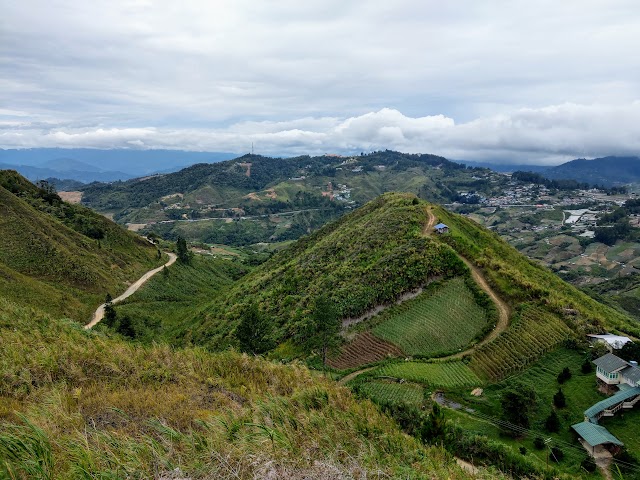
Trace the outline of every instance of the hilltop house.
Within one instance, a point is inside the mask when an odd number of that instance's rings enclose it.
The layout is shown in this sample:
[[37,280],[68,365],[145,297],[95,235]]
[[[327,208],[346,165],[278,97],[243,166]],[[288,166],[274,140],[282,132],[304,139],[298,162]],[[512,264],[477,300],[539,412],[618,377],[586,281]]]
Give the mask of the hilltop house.
[[442,223],[438,223],[440,224],[435,225],[434,230],[439,234],[447,233],[449,229],[449,228],[446,224]]
[[608,353],[592,362],[597,366],[596,375],[599,387],[610,393],[615,385],[621,390],[628,388],[619,386],[637,387],[640,386],[640,369],[636,361],[628,362],[611,353]]

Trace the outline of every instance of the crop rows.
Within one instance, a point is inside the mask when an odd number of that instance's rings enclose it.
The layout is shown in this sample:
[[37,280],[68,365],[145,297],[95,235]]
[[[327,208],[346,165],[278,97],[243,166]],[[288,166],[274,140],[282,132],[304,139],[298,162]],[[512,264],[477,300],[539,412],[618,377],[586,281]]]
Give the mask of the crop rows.
[[475,386],[482,382],[478,377],[467,365],[460,361],[454,362],[425,363],[423,362],[408,362],[396,363],[384,366],[379,369],[375,373],[381,376],[385,376],[413,381],[433,387],[452,388]]
[[521,370],[554,348],[570,335],[570,330],[562,321],[548,312],[536,307],[529,307],[523,311],[519,320],[495,340],[479,349],[474,354],[470,366],[479,376],[494,380],[499,380],[510,374]]
[[382,403],[390,403],[394,404],[401,403],[409,403],[417,406],[421,406],[424,400],[423,387],[415,384],[379,381],[372,381],[361,384],[361,392],[368,397]]
[[341,369],[348,369],[390,358],[404,356],[404,353],[397,346],[376,337],[368,332],[358,334],[355,339],[343,347],[337,357],[328,359],[328,363],[332,368]]
[[387,318],[373,329],[374,334],[399,346],[409,355],[429,355],[438,353],[455,351],[467,345],[480,333],[487,322],[486,311],[476,303],[472,294],[466,286],[462,278],[455,278],[431,295],[425,294],[392,309],[386,314]]

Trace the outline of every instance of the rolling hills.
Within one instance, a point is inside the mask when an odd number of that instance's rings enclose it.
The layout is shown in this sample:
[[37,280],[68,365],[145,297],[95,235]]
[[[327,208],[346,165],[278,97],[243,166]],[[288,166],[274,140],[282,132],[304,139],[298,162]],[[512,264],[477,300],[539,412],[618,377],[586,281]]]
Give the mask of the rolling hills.
[[[602,304],[561,280],[550,271],[527,259],[496,235],[468,219],[408,194],[386,194],[291,245],[231,285],[174,332],[175,339],[218,348],[234,343],[234,328],[249,305],[256,304],[273,326],[272,339],[280,344],[299,337],[306,318],[312,315],[315,299],[322,294],[328,296],[352,339],[365,330],[409,355],[432,357],[452,353],[482,339],[496,322],[496,308],[488,296],[488,287],[507,305],[510,327],[489,342],[482,342],[469,353],[468,366],[481,378],[494,381],[520,369],[570,338],[582,339],[585,333],[608,330],[639,336],[640,326],[628,316]],[[459,303],[464,299],[469,305],[460,303],[460,318],[468,322],[453,332],[454,339],[442,335],[458,320],[447,305],[454,296]],[[450,233],[439,235],[429,232],[429,216],[448,224]],[[471,278],[471,272],[464,261],[488,284],[483,289]],[[419,313],[425,304],[433,317]],[[439,304],[450,315],[438,316]],[[401,305],[390,307],[395,301],[412,298]],[[425,341],[415,342],[424,335]]]
[[592,184],[609,186],[616,185],[623,185],[640,181],[640,157],[625,157],[609,156],[590,160],[584,159],[578,159],[553,167],[547,169],[542,173],[545,177],[553,179],[571,179]]
[[[0,478],[76,479],[81,478],[235,478],[346,478],[382,475],[388,478],[460,479],[471,478],[440,448],[428,447],[401,432],[393,421],[384,416],[371,402],[355,398],[348,390],[298,364],[284,366],[231,352],[212,354],[199,349],[173,350],[165,346],[144,347],[83,330],[76,325],[0,298],[0,449]],[[503,478],[494,472],[486,478]]]
[[82,206],[66,204],[51,190],[33,185],[14,171],[0,171],[0,294],[24,304],[38,307],[53,314],[70,317],[84,323],[90,316],[90,312],[103,301],[107,292],[115,293],[125,289],[129,281],[161,262],[157,248],[145,240],[126,231],[109,220]]

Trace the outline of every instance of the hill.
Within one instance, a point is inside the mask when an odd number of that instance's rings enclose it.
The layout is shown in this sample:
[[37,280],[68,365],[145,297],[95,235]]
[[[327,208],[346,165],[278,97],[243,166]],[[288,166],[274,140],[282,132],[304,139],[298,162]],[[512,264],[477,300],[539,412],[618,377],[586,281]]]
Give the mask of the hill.
[[640,157],[625,157],[607,156],[609,157],[597,158],[592,160],[578,159],[547,169],[543,173],[544,176],[551,179],[572,179],[577,181],[594,185],[612,186],[617,185],[623,185],[640,181]]
[[351,157],[322,156],[316,157],[273,158],[251,155],[215,164],[199,164],[171,174],[107,185],[95,184],[84,188],[83,203],[100,211],[111,212],[118,223],[134,223],[167,239],[174,239],[179,235],[188,240],[239,245],[295,239],[314,230],[348,210],[361,205],[387,191],[407,191],[433,201],[451,201],[459,198],[458,190],[473,191],[482,194],[499,191],[500,185],[507,181],[504,176],[482,169],[470,169],[439,156],[386,151]]
[[152,173],[169,170],[173,171],[193,164],[205,162],[214,162],[234,158],[234,154],[222,152],[195,152],[175,150],[97,149],[75,148],[33,148],[29,149],[0,149],[0,163],[3,163],[33,167],[42,167],[45,163],[64,158],[90,165],[101,170],[107,166],[111,170],[118,170],[132,177],[147,175]]
[[93,308],[102,302],[107,292],[115,293],[126,290],[127,283],[160,262],[156,247],[85,207],[64,203],[51,189],[36,187],[15,171],[0,171],[0,294],[26,305],[32,305],[57,315],[64,315],[82,322],[88,319]]
[[[234,342],[233,329],[251,303],[259,305],[261,313],[273,323],[272,337],[278,344],[300,336],[319,296],[327,295],[345,326],[360,323],[397,347],[404,343],[397,335],[413,324],[411,308],[435,311],[440,303],[446,311],[446,297],[466,298],[468,311],[477,315],[476,327],[467,331],[465,341],[401,348],[406,354],[436,356],[478,340],[487,332],[487,317],[496,323],[496,309],[486,294],[498,296],[511,311],[509,330],[473,352],[471,365],[482,378],[500,378],[515,368],[520,368],[570,337],[580,338],[585,333],[606,329],[623,331],[635,335],[640,333],[638,324],[622,313],[599,303],[519,253],[496,235],[470,220],[418,199],[411,194],[386,194],[293,244],[236,282],[184,326],[177,338],[217,348]],[[418,325],[430,336],[443,333],[454,319],[444,317]],[[430,230],[436,219],[451,227],[447,235],[432,235]],[[415,297],[407,306],[380,313],[381,308],[398,300]],[[524,351],[513,350],[507,355],[502,345],[512,341],[520,342]],[[399,328],[390,316],[404,316]],[[478,278],[488,285],[481,289]],[[455,286],[447,281],[459,279]]]
[[[427,447],[403,433],[369,401],[355,398],[348,390],[298,364],[279,365],[231,352],[211,354],[200,349],[174,350],[164,346],[144,347],[83,330],[70,322],[56,320],[38,311],[0,298],[0,433],[0,478],[143,478],[174,479],[235,478],[346,478],[380,476],[387,478],[470,479],[441,448]],[[483,478],[502,478],[497,473]]]

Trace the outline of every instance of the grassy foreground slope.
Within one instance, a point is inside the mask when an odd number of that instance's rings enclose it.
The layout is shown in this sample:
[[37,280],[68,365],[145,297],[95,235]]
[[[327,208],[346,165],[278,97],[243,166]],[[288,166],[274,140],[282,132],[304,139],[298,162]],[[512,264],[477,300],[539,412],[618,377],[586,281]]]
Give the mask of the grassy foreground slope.
[[200,349],[174,351],[165,346],[143,347],[85,331],[71,322],[56,320],[31,308],[20,307],[0,297],[0,439],[0,479],[27,478],[63,479],[96,478],[367,478],[381,475],[385,478],[442,478],[457,479],[468,478],[442,450],[423,446],[403,433],[369,401],[356,400],[349,391],[297,364],[283,366],[231,352],[212,354]]
[[159,263],[156,248],[139,237],[127,232],[116,224],[82,206],[66,204],[53,192],[38,188],[13,171],[0,171],[0,294],[24,304],[32,305],[55,314],[68,316],[80,321],[87,320],[93,308],[104,300],[106,292],[114,294],[125,290],[129,282]]
[[195,342],[218,347],[231,341],[232,328],[249,303],[254,302],[274,321],[276,340],[280,341],[295,334],[299,324],[310,312],[316,297],[326,295],[336,304],[340,318],[355,317],[378,305],[392,301],[401,294],[424,285],[430,278],[455,276],[466,273],[466,267],[449,246],[422,234],[426,219],[424,202],[420,202],[413,194],[386,194],[291,245],[238,281],[224,296],[224,300],[215,301],[185,332]]

